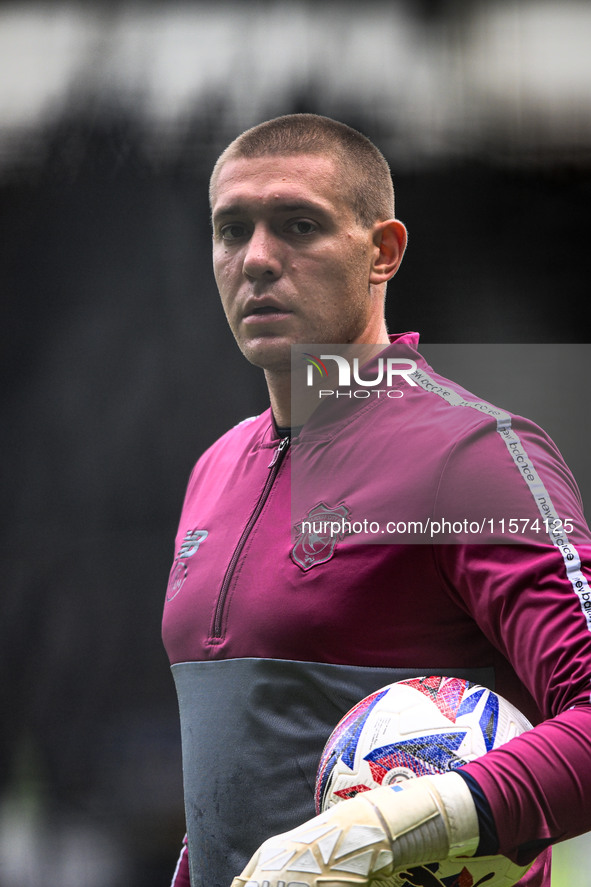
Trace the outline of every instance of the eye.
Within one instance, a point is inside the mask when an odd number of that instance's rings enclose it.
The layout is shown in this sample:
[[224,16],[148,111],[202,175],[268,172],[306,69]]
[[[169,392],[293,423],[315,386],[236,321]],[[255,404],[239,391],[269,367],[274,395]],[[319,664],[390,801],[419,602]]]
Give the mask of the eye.
[[305,219],[298,219],[288,223],[287,228],[288,231],[297,235],[304,236],[310,235],[314,233],[319,229],[315,222]]
[[230,223],[222,226],[220,229],[220,237],[227,242],[233,242],[245,236],[246,232],[246,225],[239,223]]

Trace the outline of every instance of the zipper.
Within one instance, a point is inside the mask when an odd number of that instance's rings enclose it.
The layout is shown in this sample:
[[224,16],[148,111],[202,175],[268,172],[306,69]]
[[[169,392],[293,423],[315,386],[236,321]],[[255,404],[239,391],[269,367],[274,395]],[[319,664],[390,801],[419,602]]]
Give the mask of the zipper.
[[211,642],[219,641],[223,638],[222,624],[227,594],[233,578],[234,572],[246,542],[264,507],[290,444],[290,437],[286,436],[281,439],[273,454],[272,459],[268,467],[269,471],[264,486],[254,509],[244,528],[228,565],[220,591],[215,610],[210,638]]

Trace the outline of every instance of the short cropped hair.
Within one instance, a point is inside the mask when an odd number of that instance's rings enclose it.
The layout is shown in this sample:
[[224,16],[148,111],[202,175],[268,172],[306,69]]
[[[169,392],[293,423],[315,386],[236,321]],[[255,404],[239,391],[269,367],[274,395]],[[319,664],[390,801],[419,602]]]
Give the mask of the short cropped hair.
[[394,217],[394,191],[389,165],[380,151],[367,137],[347,125],[327,117],[306,113],[282,116],[259,124],[241,134],[222,153],[215,164],[210,181],[210,202],[213,203],[217,181],[222,167],[227,161],[240,158],[253,158],[271,155],[318,154],[333,156],[338,167],[342,172],[343,188],[349,189],[351,206],[359,223],[369,228],[377,221],[383,221]]

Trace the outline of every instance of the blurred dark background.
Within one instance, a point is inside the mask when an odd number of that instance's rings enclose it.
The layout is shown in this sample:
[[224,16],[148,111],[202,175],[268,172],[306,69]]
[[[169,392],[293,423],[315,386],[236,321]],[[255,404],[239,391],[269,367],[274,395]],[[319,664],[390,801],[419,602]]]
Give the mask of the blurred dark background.
[[[549,349],[527,384],[536,421],[547,425],[580,477],[585,499],[591,498],[585,443],[588,427],[591,150],[591,8],[587,2],[323,2],[257,3],[0,3],[0,252],[3,485],[0,621],[2,728],[0,739],[0,887],[158,887],[169,883],[184,829],[176,699],[160,637],[161,610],[185,482],[198,454],[231,424],[266,407],[263,379],[238,354],[218,303],[210,262],[207,180],[216,155],[244,128],[274,115],[304,110],[325,113],[361,129],[381,147],[393,166],[398,215],[411,231],[407,257],[390,290],[389,329],[419,329],[425,343],[486,343],[506,368],[520,343]],[[519,373],[483,381],[478,392],[507,407],[527,410],[526,360]]]

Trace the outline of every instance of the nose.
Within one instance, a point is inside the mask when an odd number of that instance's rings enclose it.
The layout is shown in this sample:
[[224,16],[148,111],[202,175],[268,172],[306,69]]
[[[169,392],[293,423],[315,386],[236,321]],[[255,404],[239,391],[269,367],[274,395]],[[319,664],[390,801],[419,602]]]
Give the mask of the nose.
[[243,263],[243,272],[249,279],[276,279],[281,276],[282,270],[281,247],[277,239],[269,229],[261,225],[255,227],[247,243]]

